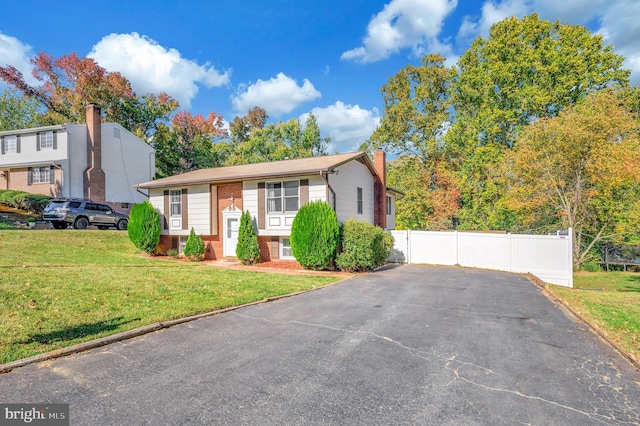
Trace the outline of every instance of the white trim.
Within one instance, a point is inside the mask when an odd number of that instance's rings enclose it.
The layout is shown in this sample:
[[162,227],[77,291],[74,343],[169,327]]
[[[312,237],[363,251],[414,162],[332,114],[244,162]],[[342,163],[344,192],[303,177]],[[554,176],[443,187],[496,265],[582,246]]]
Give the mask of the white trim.
[[235,237],[235,244],[231,244],[230,240],[234,239],[229,237],[230,231],[228,227],[228,220],[233,218],[237,219],[238,228],[239,228],[242,211],[240,210],[231,210],[225,209],[222,214],[223,216],[223,257],[236,257],[235,248],[237,244],[237,234]]
[[284,240],[289,240],[289,244],[288,248],[290,249],[290,237],[280,237],[279,242],[279,255],[280,259],[285,260],[295,260],[295,258],[292,253],[291,256],[285,256],[283,253],[285,247],[284,242]]

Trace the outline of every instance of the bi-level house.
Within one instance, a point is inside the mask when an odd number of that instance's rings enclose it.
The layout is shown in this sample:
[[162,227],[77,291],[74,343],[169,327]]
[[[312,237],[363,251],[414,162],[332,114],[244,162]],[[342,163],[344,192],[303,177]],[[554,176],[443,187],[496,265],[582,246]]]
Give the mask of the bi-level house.
[[0,132],[0,189],[12,189],[58,197],[81,198],[109,204],[115,209],[126,212],[133,203],[143,202],[147,198],[132,187],[135,183],[152,179],[155,173],[155,150],[117,123],[102,123],[100,108],[91,103],[86,110],[86,124],[66,124]]
[[246,210],[250,212],[256,226],[262,259],[266,261],[277,259],[293,259],[289,238],[294,218],[301,205],[313,200],[322,200],[332,206],[340,223],[352,217],[392,230],[395,226],[395,201],[397,192],[386,187],[385,154],[381,149],[374,153],[374,163],[364,152],[359,152],[227,167],[203,169],[135,185],[137,189],[148,191],[150,202],[162,215],[161,246],[166,250],[173,248],[182,252],[191,229],[202,237],[206,246],[206,259],[234,258],[241,213]]

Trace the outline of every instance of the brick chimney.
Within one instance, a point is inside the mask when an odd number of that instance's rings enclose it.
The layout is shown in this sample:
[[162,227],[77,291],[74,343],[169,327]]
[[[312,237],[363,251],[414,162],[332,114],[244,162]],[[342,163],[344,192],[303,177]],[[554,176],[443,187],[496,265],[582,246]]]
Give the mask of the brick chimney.
[[374,224],[382,228],[386,228],[386,153],[380,148],[374,152],[374,168],[377,175],[374,184]]
[[90,103],[86,108],[87,144],[87,168],[84,173],[84,197],[96,202],[105,202],[105,174],[101,167],[101,110],[96,104]]

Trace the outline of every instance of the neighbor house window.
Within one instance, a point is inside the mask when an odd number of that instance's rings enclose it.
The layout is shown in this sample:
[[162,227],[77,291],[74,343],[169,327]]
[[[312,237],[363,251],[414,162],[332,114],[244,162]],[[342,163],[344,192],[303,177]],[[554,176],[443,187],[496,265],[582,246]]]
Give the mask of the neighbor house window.
[[182,212],[182,190],[170,190],[170,216],[181,216]]
[[17,136],[13,135],[11,136],[6,136],[4,139],[4,144],[5,144],[4,148],[4,152],[7,153],[13,152],[17,152]]
[[281,251],[280,255],[281,259],[294,258],[291,247],[290,240],[289,238],[282,238],[281,241]]
[[130,209],[130,203],[126,202],[125,203],[121,203],[121,209],[125,209],[126,210]]
[[357,189],[357,214],[363,214],[363,189],[359,187]]
[[386,196],[386,213],[387,215],[391,215],[392,213],[391,202],[391,198],[390,196]]
[[47,132],[43,132],[39,134],[39,139],[40,147],[41,149],[48,148],[53,148],[53,131],[49,131]]
[[32,169],[32,182],[35,183],[50,183],[51,174],[51,169],[48,167],[38,167]]
[[299,208],[299,181],[285,181],[283,182],[279,182],[267,183],[267,213],[276,213],[297,212]]

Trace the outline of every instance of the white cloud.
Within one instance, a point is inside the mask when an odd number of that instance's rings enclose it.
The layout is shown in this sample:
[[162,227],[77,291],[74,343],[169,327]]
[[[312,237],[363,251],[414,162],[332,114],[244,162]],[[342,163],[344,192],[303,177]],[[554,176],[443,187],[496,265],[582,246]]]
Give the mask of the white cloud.
[[449,46],[438,41],[437,37],[441,32],[444,20],[457,6],[457,0],[393,0],[385,5],[383,10],[373,17],[367,26],[367,34],[363,41],[363,46],[346,51],[340,57],[344,60],[352,60],[363,63],[374,62],[384,59],[404,48],[410,47],[415,55],[419,56],[427,51],[432,51],[435,46],[444,57],[451,51]]
[[[322,133],[331,137],[332,141],[329,147],[329,153],[337,150],[343,153],[357,151],[362,143],[369,139],[380,122],[380,117],[377,109],[371,110],[364,109],[357,105],[353,105],[345,104],[339,100],[336,103],[324,108],[315,108],[310,112],[316,117],[318,125]],[[301,123],[305,123],[309,114],[307,113],[300,116]]]
[[626,56],[625,67],[632,70],[631,78],[631,82],[634,86],[640,84],[640,21],[637,16],[640,16],[640,3],[634,0],[620,0],[607,7],[601,20],[601,27],[598,33],[602,35],[605,42],[613,45],[616,53]]
[[134,90],[139,94],[165,92],[179,101],[182,108],[188,108],[192,99],[198,94],[200,84],[210,88],[229,84],[229,71],[220,72],[208,62],[200,66],[196,61],[183,58],[178,50],[163,47],[148,37],[133,33],[129,34],[111,34],[105,37],[93,47],[88,56],[94,59],[103,67],[110,71],[115,71],[119,72],[130,81]]
[[465,40],[474,39],[480,35],[484,37],[488,36],[489,30],[492,25],[507,18],[514,16],[522,16],[526,14],[528,10],[528,6],[526,5],[524,0],[508,0],[497,3],[490,1],[484,3],[481,9],[481,16],[477,21],[467,16],[464,20],[459,30],[457,37],[460,40]]
[[[36,85],[39,83],[32,75],[33,66],[30,62],[30,58],[33,56],[32,47],[13,37],[0,33],[0,66],[5,66],[9,65],[14,67],[23,74],[26,82],[31,85]],[[0,81],[0,85],[4,85],[4,82]]]
[[242,85],[239,89],[239,93],[231,97],[232,104],[235,111],[240,112],[245,112],[254,106],[258,106],[265,109],[270,116],[277,117],[281,115],[292,111],[303,103],[320,98],[321,94],[308,79],[304,79],[301,86],[297,85],[297,81],[280,72],[277,76],[266,81],[261,80],[249,85]]

